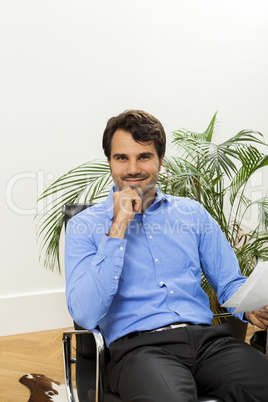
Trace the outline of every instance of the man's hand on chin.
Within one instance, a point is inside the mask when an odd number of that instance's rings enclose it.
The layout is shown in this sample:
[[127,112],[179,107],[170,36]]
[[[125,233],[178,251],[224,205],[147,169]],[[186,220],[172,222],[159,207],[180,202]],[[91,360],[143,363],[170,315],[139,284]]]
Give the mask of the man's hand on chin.
[[268,306],[267,304],[264,311],[259,310],[251,312],[247,312],[244,314],[245,318],[253,324],[262,329],[268,329]]

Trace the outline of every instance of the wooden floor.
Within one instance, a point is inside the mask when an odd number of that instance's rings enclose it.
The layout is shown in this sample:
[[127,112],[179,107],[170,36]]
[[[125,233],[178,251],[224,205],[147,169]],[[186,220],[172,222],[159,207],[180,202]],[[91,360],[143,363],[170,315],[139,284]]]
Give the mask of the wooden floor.
[[[62,353],[61,341],[63,329],[48,331],[3,337],[0,337],[0,402],[27,402],[30,394],[26,387],[19,383],[19,378],[26,374],[43,374],[54,380],[64,383],[64,377]],[[256,329],[250,325],[247,334],[247,342]]]
[[43,374],[54,380],[64,383],[64,377],[62,351],[61,342],[63,329],[47,331],[11,336],[0,337],[0,401],[5,402],[28,401],[30,393],[26,387],[19,383],[19,378],[26,374]]

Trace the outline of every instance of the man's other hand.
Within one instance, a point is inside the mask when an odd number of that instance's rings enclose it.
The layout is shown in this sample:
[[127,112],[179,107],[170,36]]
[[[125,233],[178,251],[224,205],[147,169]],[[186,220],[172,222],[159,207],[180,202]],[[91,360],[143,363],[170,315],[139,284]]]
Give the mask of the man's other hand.
[[266,311],[259,310],[251,312],[246,312],[245,314],[245,318],[253,324],[262,329],[268,329],[268,305],[266,305],[265,310]]

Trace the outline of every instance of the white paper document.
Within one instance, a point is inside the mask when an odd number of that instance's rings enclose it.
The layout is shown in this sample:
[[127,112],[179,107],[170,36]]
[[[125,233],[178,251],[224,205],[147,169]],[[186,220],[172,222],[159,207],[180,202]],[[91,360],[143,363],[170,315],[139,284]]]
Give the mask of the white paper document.
[[227,307],[236,308],[234,313],[239,313],[252,311],[259,310],[264,310],[264,308],[268,303],[268,261],[264,262],[259,262],[251,274],[246,281],[235,294],[228,299],[221,307]]

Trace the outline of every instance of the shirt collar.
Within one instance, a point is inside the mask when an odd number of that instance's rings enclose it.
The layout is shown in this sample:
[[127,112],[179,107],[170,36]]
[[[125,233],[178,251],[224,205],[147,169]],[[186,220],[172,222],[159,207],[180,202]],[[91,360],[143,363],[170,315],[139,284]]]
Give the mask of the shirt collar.
[[[152,205],[146,210],[146,214],[150,214],[154,212],[161,204],[162,202],[166,202],[170,203],[170,202],[167,195],[163,193],[156,187],[156,196],[154,201]],[[107,198],[105,202],[106,202],[106,208],[110,219],[112,220],[114,216],[113,199],[113,193],[118,190],[116,186],[113,186],[109,193]]]

